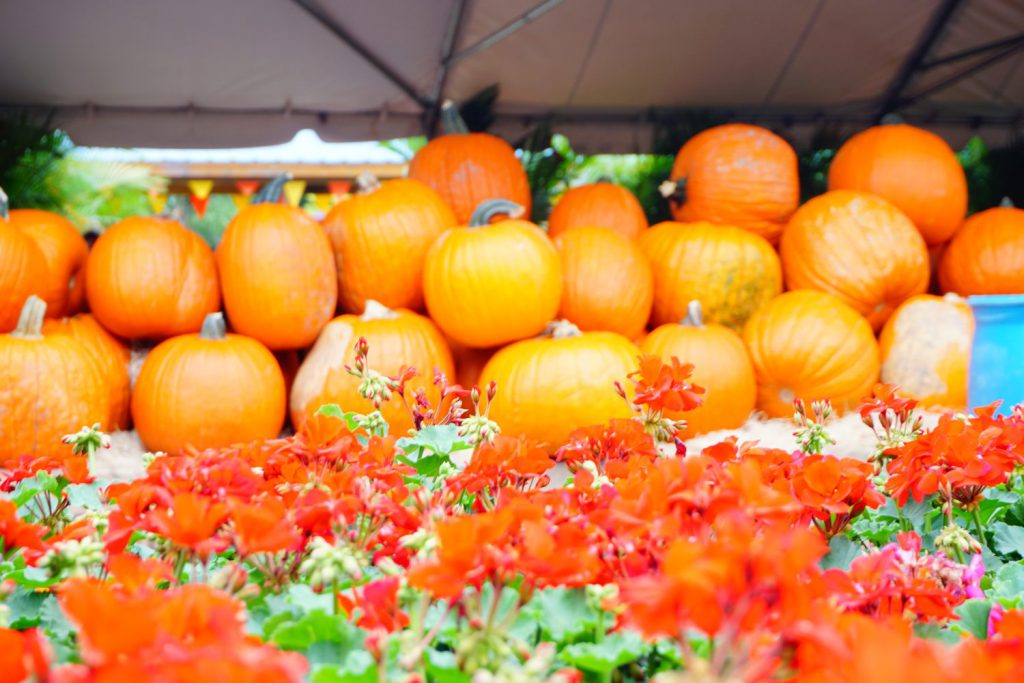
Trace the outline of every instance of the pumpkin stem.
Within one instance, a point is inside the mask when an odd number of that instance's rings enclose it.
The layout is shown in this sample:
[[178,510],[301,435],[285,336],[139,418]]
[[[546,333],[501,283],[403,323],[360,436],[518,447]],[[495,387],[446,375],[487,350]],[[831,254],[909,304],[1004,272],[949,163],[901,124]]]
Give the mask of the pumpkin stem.
[[659,192],[669,203],[680,204],[685,203],[686,199],[685,189],[686,185],[686,178],[681,178],[677,180],[666,180],[659,185]]
[[363,321],[386,319],[395,319],[399,317],[398,313],[379,302],[371,299],[367,299],[364,307],[364,311],[360,319]]
[[446,134],[467,134],[470,132],[467,125],[460,115],[458,109],[452,100],[444,100],[440,111],[442,128]]
[[549,322],[541,336],[553,339],[563,339],[582,335],[581,330],[573,323],[565,319],[560,319]]
[[11,334],[16,337],[33,339],[42,337],[42,327],[47,306],[45,301],[35,295],[30,295],[26,300],[21,310],[16,328]]
[[963,302],[965,299],[958,294],[954,292],[946,292],[942,298],[947,301],[955,303]]
[[1013,201],[1008,197],[1004,197],[1000,202],[999,206],[1003,208],[1015,208]]
[[253,197],[251,204],[272,203],[277,203],[280,199],[283,189],[285,183],[289,181],[292,177],[292,173],[283,173],[268,181]]
[[378,190],[381,188],[381,184],[375,175],[368,171],[364,171],[354,180],[352,190],[354,194],[369,194]]
[[469,223],[469,227],[483,227],[489,225],[494,217],[501,215],[506,215],[510,218],[519,218],[525,211],[524,207],[514,202],[504,199],[490,199],[482,202],[477,206],[472,215]]
[[882,117],[881,122],[882,125],[901,125],[905,124],[905,119],[897,113],[889,113]]
[[218,311],[207,315],[203,322],[200,333],[200,338],[210,340],[222,340],[226,338],[226,324],[224,316],[222,312]]
[[703,320],[702,306],[698,300],[693,300],[688,303],[686,317],[681,321],[680,325],[695,327],[702,327],[704,323]]
[[2,187],[0,187],[0,220],[5,220],[5,221],[9,219],[9,201],[8,197],[4,191]]

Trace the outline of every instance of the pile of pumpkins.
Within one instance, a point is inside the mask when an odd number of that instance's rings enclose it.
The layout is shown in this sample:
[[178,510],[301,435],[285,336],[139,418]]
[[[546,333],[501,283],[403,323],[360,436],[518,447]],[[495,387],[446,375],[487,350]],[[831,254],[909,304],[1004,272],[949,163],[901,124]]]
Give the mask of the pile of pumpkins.
[[[98,421],[107,429],[135,428],[149,450],[215,447],[278,435],[288,418],[296,428],[325,402],[363,413],[372,409],[348,371],[357,338],[369,340],[369,367],[386,374],[417,367],[404,401],[420,388],[436,399],[433,368],[464,385],[498,383],[489,413],[505,430],[558,446],[572,429],[630,415],[612,385],[634,370],[640,352],[695,364],[694,381],[707,389],[705,405],[686,415],[689,435],[740,426],[756,409],[773,418],[791,415],[793,399],[829,398],[839,411],[853,407],[881,378],[927,405],[963,408],[973,317],[960,295],[1024,292],[1024,210],[997,207],[968,217],[965,175],[948,144],[925,130],[902,124],[876,126],[851,138],[836,154],[827,192],[800,206],[797,158],[789,143],[766,129],[739,123],[698,133],[681,149],[664,190],[676,220],[650,226],[635,196],[605,181],[568,190],[554,206],[546,230],[528,221],[532,193],[513,149],[494,135],[465,132],[453,107],[445,107],[446,134],[430,142],[412,159],[408,178],[380,183],[367,176],[319,224],[304,211],[276,202],[277,182],[231,221],[215,251],[182,225],[164,217],[131,217],[107,229],[90,249],[67,220],[39,210],[4,211],[0,221],[0,339],[0,456],[37,454],[55,446],[61,435]],[[158,341],[130,387],[127,341]],[[403,434],[411,424],[398,396],[383,409],[394,430]]]

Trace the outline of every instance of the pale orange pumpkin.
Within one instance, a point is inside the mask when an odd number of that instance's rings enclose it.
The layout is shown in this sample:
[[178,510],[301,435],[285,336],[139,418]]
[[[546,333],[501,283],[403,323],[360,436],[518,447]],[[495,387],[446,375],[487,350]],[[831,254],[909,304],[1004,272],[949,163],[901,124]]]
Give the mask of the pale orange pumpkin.
[[[405,367],[415,368],[418,375],[406,384],[410,401],[414,390],[424,388],[430,400],[436,405],[440,395],[433,384],[434,368],[439,369],[449,378],[454,378],[454,368],[451,352],[437,327],[427,318],[407,310],[392,310],[370,299],[362,316],[343,315],[334,319],[326,326],[302,364],[295,378],[290,399],[292,422],[297,428],[324,404],[338,404],[342,410],[366,414],[374,410],[373,403],[359,394],[360,380],[346,371],[345,366],[353,366],[355,358],[354,346],[360,338],[365,338],[368,345],[367,363],[370,369],[387,376],[395,376]],[[400,397],[395,396],[381,406],[381,412],[389,424],[391,433],[403,435],[413,426],[411,417]]]
[[567,230],[555,237],[554,243],[560,254],[563,274],[563,292],[558,315],[585,331],[613,331],[633,340],[642,334],[650,316],[654,293],[653,272],[641,248],[633,241],[603,227],[581,226]]
[[797,210],[782,236],[780,250],[785,281],[789,289],[815,289],[835,295],[866,317],[877,331],[900,303],[912,296],[926,292],[929,284],[929,255],[924,240],[909,219],[889,201],[868,193],[841,190],[828,192],[812,199]]
[[129,217],[105,230],[93,245],[87,261],[86,292],[90,310],[105,328],[124,339],[159,339],[199,331],[206,315],[217,310],[220,304],[220,292],[213,254],[201,237],[173,219],[154,217]]
[[382,184],[369,174],[357,178],[354,194],[340,201],[325,218],[324,227],[331,240],[337,260],[339,283],[339,303],[345,312],[361,312],[369,298],[390,307],[418,309],[423,308],[423,264],[428,247],[442,232],[455,224],[455,216],[438,194],[421,182],[411,179],[395,179]]
[[879,337],[881,356],[881,382],[899,386],[899,394],[919,401],[922,406],[961,410],[966,410],[968,366],[974,330],[974,316],[966,301],[954,294],[948,294],[944,297],[925,295],[912,297],[899,306],[887,322]]
[[660,326],[647,335],[639,346],[641,353],[657,355],[666,361],[674,357],[695,367],[690,382],[704,388],[703,405],[693,410],[668,417],[685,420],[688,424],[682,436],[686,438],[713,431],[738,428],[744,424],[756,406],[757,386],[754,370],[747,349],[739,335],[730,329],[721,325],[703,323],[700,302],[692,301],[686,318],[680,323],[671,323]]
[[794,399],[812,400],[829,399],[838,413],[856,407],[862,398],[870,393],[879,376],[880,361],[878,345],[870,325],[859,313],[833,295],[813,290],[798,290],[782,294],[752,316],[744,329],[743,337],[751,356],[758,385],[758,408],[771,417],[792,416]]
[[940,284],[944,291],[957,293],[963,296],[990,294],[1024,294],[1024,210],[1005,205],[980,212],[968,218],[949,244],[942,258],[939,273]]
[[610,230],[630,239],[634,239],[649,227],[647,218],[641,205],[637,199],[629,190],[609,182],[598,182],[592,184],[577,186],[566,191],[551,211],[548,221],[548,234],[553,238],[571,228],[583,226],[599,226]]
[[0,466],[9,466],[11,459],[23,456],[49,456],[66,453],[69,447],[61,442],[62,436],[79,431],[84,426],[99,424],[101,429],[109,428],[110,411],[108,387],[93,356],[80,342],[66,335],[43,335],[42,329],[46,306],[45,301],[31,294],[24,304],[15,331],[0,336]]
[[467,227],[448,230],[437,239],[427,253],[424,271],[424,295],[430,316],[447,336],[462,345],[477,348],[493,347],[539,334],[557,313],[562,293],[562,269],[558,252],[544,232],[534,224],[524,220],[506,220],[491,224],[492,219],[499,215],[522,215],[523,207],[501,199],[481,203]]
[[241,335],[227,334],[223,315],[219,312],[208,315],[200,333],[179,336],[162,342],[146,357],[135,384],[131,405],[136,430],[148,450],[176,453],[190,446],[200,449],[225,447],[230,445],[277,437],[283,425],[286,406],[285,383],[278,363],[268,349],[258,341]]
[[26,299],[33,294],[44,297],[47,288],[46,284],[49,280],[49,271],[45,256],[33,240],[11,225],[8,220],[8,203],[6,195],[0,187],[0,325],[0,333],[9,332],[15,328]]
[[55,318],[73,314],[81,309],[84,300],[85,286],[84,278],[85,266],[89,251],[87,243],[79,231],[65,218],[49,211],[30,209],[19,209],[10,211],[9,223],[37,243],[46,261],[49,273],[46,292],[42,297],[47,303],[47,316]]
[[688,301],[700,300],[706,322],[717,323],[739,330],[753,313],[779,294],[782,288],[781,266],[777,254],[765,239],[739,228],[701,223],[688,224],[664,221],[643,233],[638,243],[652,265],[654,276],[654,302],[651,321],[653,325],[676,323],[687,315]]
[[582,332],[566,320],[551,326],[548,336],[516,342],[498,351],[486,365],[480,378],[481,387],[496,381],[497,395],[489,407],[489,417],[498,424],[504,434],[527,437],[542,443],[553,451],[565,443],[570,432],[577,428],[607,423],[610,419],[631,417],[630,407],[614,390],[614,382],[628,384],[627,375],[636,370],[639,351],[633,343],[621,335],[609,332]]

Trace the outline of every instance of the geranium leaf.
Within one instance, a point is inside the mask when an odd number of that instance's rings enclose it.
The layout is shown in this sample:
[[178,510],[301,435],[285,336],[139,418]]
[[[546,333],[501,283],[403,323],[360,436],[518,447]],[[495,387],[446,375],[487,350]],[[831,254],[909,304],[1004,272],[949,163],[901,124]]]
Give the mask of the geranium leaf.
[[993,544],[996,551],[1005,556],[1011,556],[1024,557],[1024,527],[1011,526],[1003,522],[997,522],[992,525],[993,537]]
[[991,603],[978,599],[971,599],[966,601],[954,610],[959,617],[959,621],[952,627],[961,632],[968,633],[981,640],[986,640],[988,632],[988,622],[991,609]]
[[647,646],[639,635],[632,631],[619,631],[609,635],[600,642],[594,643],[577,643],[569,646],[562,650],[560,657],[566,664],[585,671],[600,674],[608,674],[622,666],[638,659],[644,654]]
[[848,569],[854,559],[862,553],[859,545],[845,536],[840,535],[832,538],[829,543],[830,550],[821,560],[820,564],[823,569],[837,568],[842,569]]

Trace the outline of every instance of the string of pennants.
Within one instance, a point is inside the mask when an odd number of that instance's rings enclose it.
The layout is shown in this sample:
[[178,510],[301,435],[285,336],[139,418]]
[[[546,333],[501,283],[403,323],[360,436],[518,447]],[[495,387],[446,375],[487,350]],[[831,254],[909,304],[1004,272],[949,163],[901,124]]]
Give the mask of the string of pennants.
[[[295,207],[303,207],[303,197],[308,197],[312,200],[304,205],[308,209],[314,208],[325,213],[344,196],[349,193],[352,183],[348,180],[336,180],[327,182],[328,193],[306,193],[306,180],[290,180],[284,184],[280,202]],[[194,179],[187,182],[188,200],[199,219],[204,216],[214,185],[214,180]],[[253,196],[262,185],[263,181],[245,179],[234,181],[234,192],[230,193],[233,202],[239,210],[249,205]],[[163,213],[167,205],[168,195],[167,191],[153,190],[149,194],[149,205],[154,214]]]

